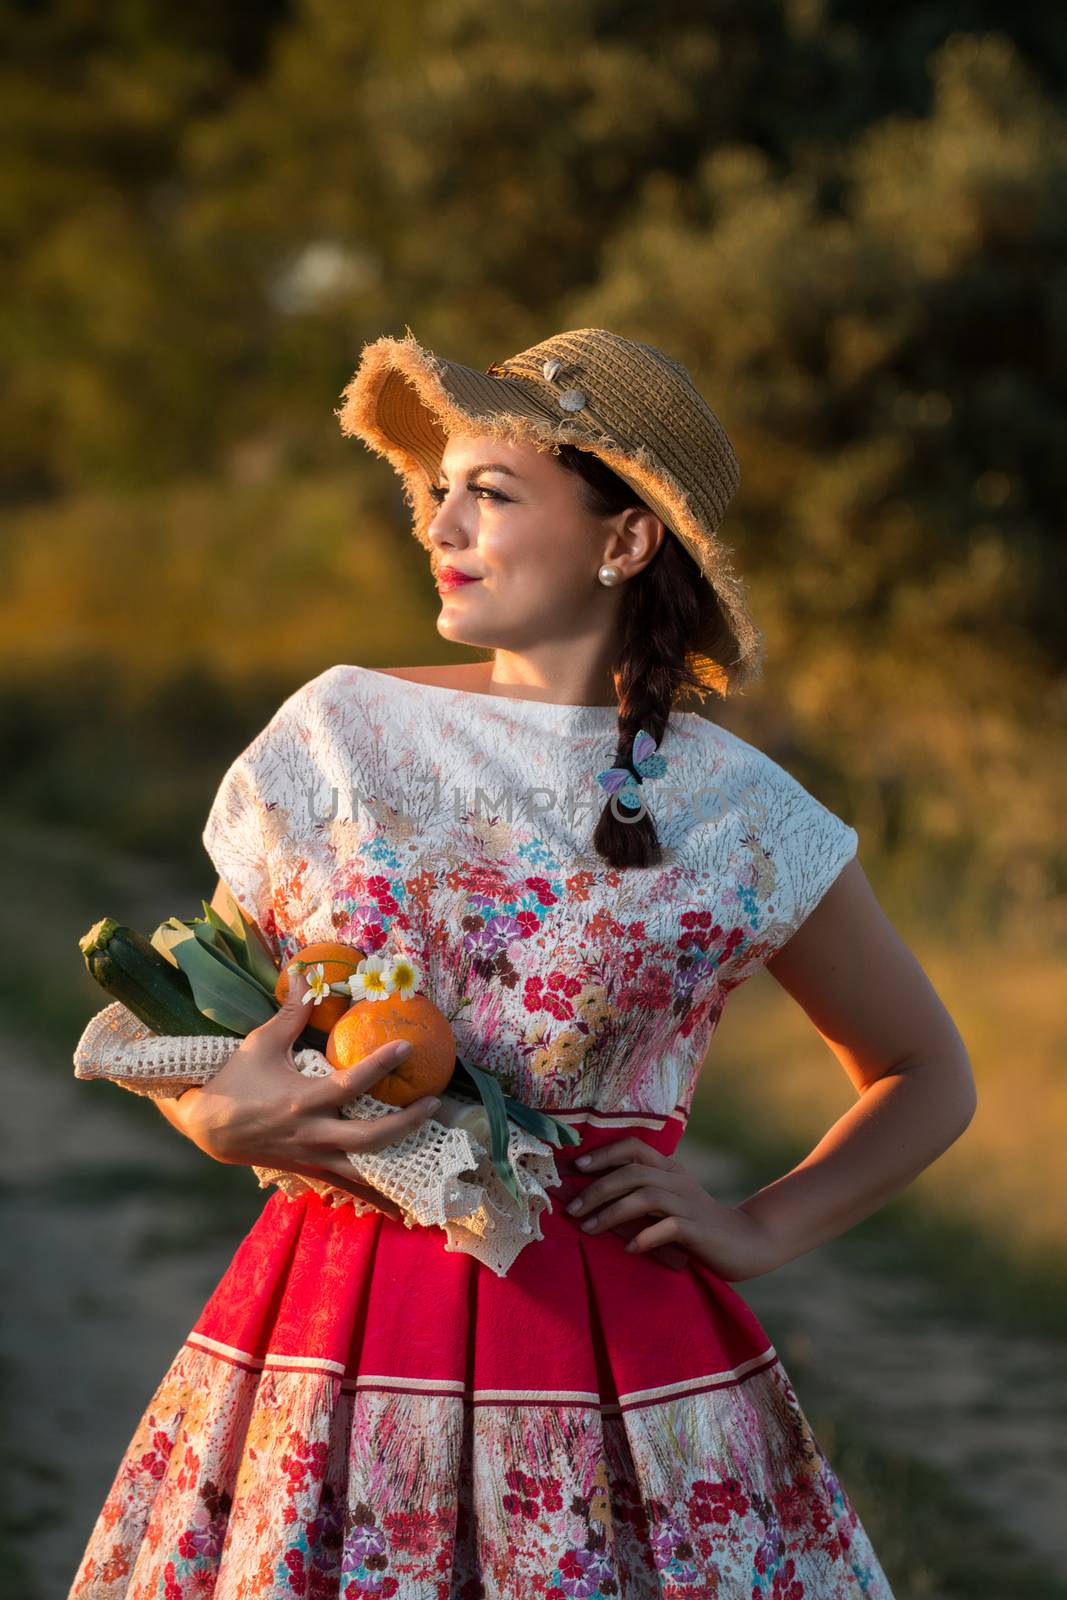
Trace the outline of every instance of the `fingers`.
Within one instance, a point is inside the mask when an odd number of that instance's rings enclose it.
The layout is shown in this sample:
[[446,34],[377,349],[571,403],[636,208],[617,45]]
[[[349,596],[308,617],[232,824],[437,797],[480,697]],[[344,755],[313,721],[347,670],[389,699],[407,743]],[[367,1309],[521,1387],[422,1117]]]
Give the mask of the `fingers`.
[[[309,1091],[306,1100],[311,1109],[331,1110],[354,1099],[364,1092],[373,1096],[375,1084],[395,1069],[410,1051],[409,1041],[393,1041],[372,1051],[354,1066],[335,1071],[328,1077],[308,1079]],[[431,1099],[440,1104],[436,1096],[422,1097],[415,1105],[425,1110]]]
[[611,1169],[587,1184],[568,1206],[568,1211],[575,1215],[584,1215],[620,1195],[633,1191],[642,1183],[655,1185],[661,1191],[674,1189],[667,1172],[661,1168],[632,1162],[624,1167]]
[[626,1246],[628,1254],[671,1247],[670,1252],[682,1252],[682,1247],[676,1243],[682,1236],[681,1220],[672,1215],[645,1226],[645,1219],[639,1218],[627,1222],[616,1230],[629,1240]]
[[336,1102],[343,1103],[362,1093],[373,1093],[374,1085],[396,1069],[410,1053],[410,1042],[401,1040],[380,1046],[355,1065],[337,1073],[335,1077]]
[[293,1162],[286,1163],[284,1170],[303,1176],[325,1181],[372,1205],[394,1220],[403,1220],[400,1208],[390,1199],[372,1186],[355,1179],[352,1174],[352,1168],[342,1157],[326,1158],[321,1165],[300,1164]]
[[401,1141],[409,1134],[418,1130],[432,1115],[428,1101],[420,1101],[377,1118],[358,1116],[351,1118],[322,1117],[306,1122],[301,1130],[301,1138],[307,1146],[328,1150],[357,1153],[378,1151]]
[[402,1140],[409,1134],[418,1130],[433,1114],[433,1109],[441,1102],[432,1100],[418,1102],[379,1118],[343,1120],[341,1126],[358,1129],[361,1141],[356,1148],[367,1151],[378,1151]]
[[693,1260],[689,1249],[682,1244],[675,1242],[683,1237],[678,1227],[678,1220],[673,1217],[667,1217],[649,1227],[643,1226],[643,1219],[637,1219],[616,1227],[613,1231],[627,1241],[625,1251],[632,1254],[644,1254],[675,1270],[686,1271]]
[[398,1206],[387,1197],[368,1185],[356,1184],[354,1191],[357,1197],[371,1204],[393,1220],[399,1222],[403,1221],[403,1214]]
[[343,1156],[325,1158],[320,1175],[327,1177],[330,1182],[372,1205],[394,1220],[402,1221],[402,1213],[398,1205],[371,1185],[353,1178],[353,1170]]
[[585,1214],[589,1207],[575,1213],[584,1232],[605,1231],[633,1218],[650,1214],[678,1216],[679,1196],[657,1185],[650,1183],[633,1189],[614,1199],[608,1198],[591,1202],[598,1207],[592,1215]]
[[401,1062],[411,1046],[406,1042],[394,1041],[376,1049],[351,1068],[336,1069],[328,1076],[309,1078],[306,1099],[309,1109],[335,1111],[338,1106],[357,1097],[360,1093],[369,1092],[371,1084],[378,1081]]
[[624,1162],[633,1161],[670,1170],[677,1165],[674,1158],[667,1156],[636,1136],[629,1136],[620,1140],[607,1142],[575,1158],[575,1164],[582,1173],[589,1173],[604,1168],[616,1166]]
[[[588,1152],[589,1162],[578,1170],[588,1172],[601,1166],[603,1175],[590,1182],[566,1208],[584,1232],[597,1235],[612,1232],[627,1241],[626,1251],[645,1254],[678,1271],[688,1270],[690,1253],[679,1241],[686,1238],[685,1194],[672,1183],[671,1174],[689,1174],[674,1158],[663,1155],[635,1136],[607,1144]],[[648,1215],[659,1215],[662,1220],[648,1226]]]
[[310,1012],[311,999],[305,1000],[311,993],[304,972],[294,972],[290,969],[287,996],[275,1014],[252,1033],[287,1045],[292,1043],[304,1029]]

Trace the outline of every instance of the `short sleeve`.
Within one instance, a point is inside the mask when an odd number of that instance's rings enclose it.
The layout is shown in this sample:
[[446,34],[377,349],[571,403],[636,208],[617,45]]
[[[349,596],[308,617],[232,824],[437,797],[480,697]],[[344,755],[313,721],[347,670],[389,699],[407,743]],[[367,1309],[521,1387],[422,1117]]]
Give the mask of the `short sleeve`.
[[333,668],[293,692],[224,773],[214,797],[201,836],[206,851],[219,876],[266,934],[273,900],[271,856],[291,819],[301,792],[310,782],[306,758],[310,724],[314,723],[319,692],[330,680]]
[[211,805],[202,835],[203,845],[219,876],[251,917],[262,927],[264,911],[270,900],[269,864],[260,811],[260,802],[253,760],[257,740],[231,764],[223,776]]
[[850,860],[856,856],[859,842],[857,830],[824,804],[782,767],[768,758],[769,845],[777,871],[778,887],[777,920],[780,926],[776,947],[780,948],[804,922]]
[[780,764],[732,731],[712,725],[712,748],[702,795],[712,798],[704,861],[710,885],[710,914],[726,940],[717,969],[721,990],[727,993],[752,977],[788,943],[859,848],[859,833]]

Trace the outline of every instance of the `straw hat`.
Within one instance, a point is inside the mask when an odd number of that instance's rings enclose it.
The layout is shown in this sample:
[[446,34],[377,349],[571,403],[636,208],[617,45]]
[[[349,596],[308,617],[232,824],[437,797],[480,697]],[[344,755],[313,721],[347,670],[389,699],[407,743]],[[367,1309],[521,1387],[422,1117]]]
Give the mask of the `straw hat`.
[[[597,327],[559,332],[527,350],[480,371],[442,358],[422,348],[408,328],[404,338],[382,337],[364,345],[358,369],[342,393],[343,405],[336,411],[343,434],[358,438],[397,469],[414,516],[414,533],[427,550],[434,549],[427,531],[438,506],[428,491],[437,481],[447,437],[455,432],[479,432],[543,448],[565,443],[593,452],[634,490],[693,556],[717,597],[734,639],[733,659],[725,664],[727,680],[735,688],[760,670],[763,638],[748,611],[742,582],[732,571],[729,547],[720,542],[716,531],[740,482],[740,469],[727,434],[681,364],[654,347]],[[723,677],[708,663],[710,679]]]

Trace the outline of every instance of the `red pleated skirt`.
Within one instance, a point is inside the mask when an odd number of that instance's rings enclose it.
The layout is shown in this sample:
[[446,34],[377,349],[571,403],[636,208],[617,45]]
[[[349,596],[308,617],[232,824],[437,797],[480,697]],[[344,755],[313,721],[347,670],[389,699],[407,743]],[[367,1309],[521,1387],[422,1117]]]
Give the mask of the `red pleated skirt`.
[[[159,1384],[124,1455],[71,1587],[68,1600],[279,1600],[297,1595],[307,1600],[525,1600],[526,1596],[770,1600],[892,1600],[891,1590],[858,1517],[814,1436],[767,1333],[737,1291],[693,1257],[681,1272],[644,1253],[629,1254],[618,1233],[584,1234],[564,1205],[588,1180],[572,1170],[573,1148],[556,1153],[564,1182],[539,1220],[544,1237],[526,1245],[503,1279],[468,1254],[445,1252],[443,1229],[414,1227],[309,1194],[270,1197]],[[599,1127],[580,1148],[601,1142]]]

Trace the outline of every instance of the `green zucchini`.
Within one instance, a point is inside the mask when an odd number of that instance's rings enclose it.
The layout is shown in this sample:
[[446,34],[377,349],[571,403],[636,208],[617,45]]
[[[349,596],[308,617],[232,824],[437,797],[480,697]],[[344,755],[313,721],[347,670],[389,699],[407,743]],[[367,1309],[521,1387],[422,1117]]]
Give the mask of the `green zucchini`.
[[114,1000],[118,1000],[156,1034],[167,1036],[226,1034],[233,1036],[233,1031],[205,1017],[194,1002],[190,985],[183,972],[161,955],[141,933],[104,917],[78,941],[90,974]]

